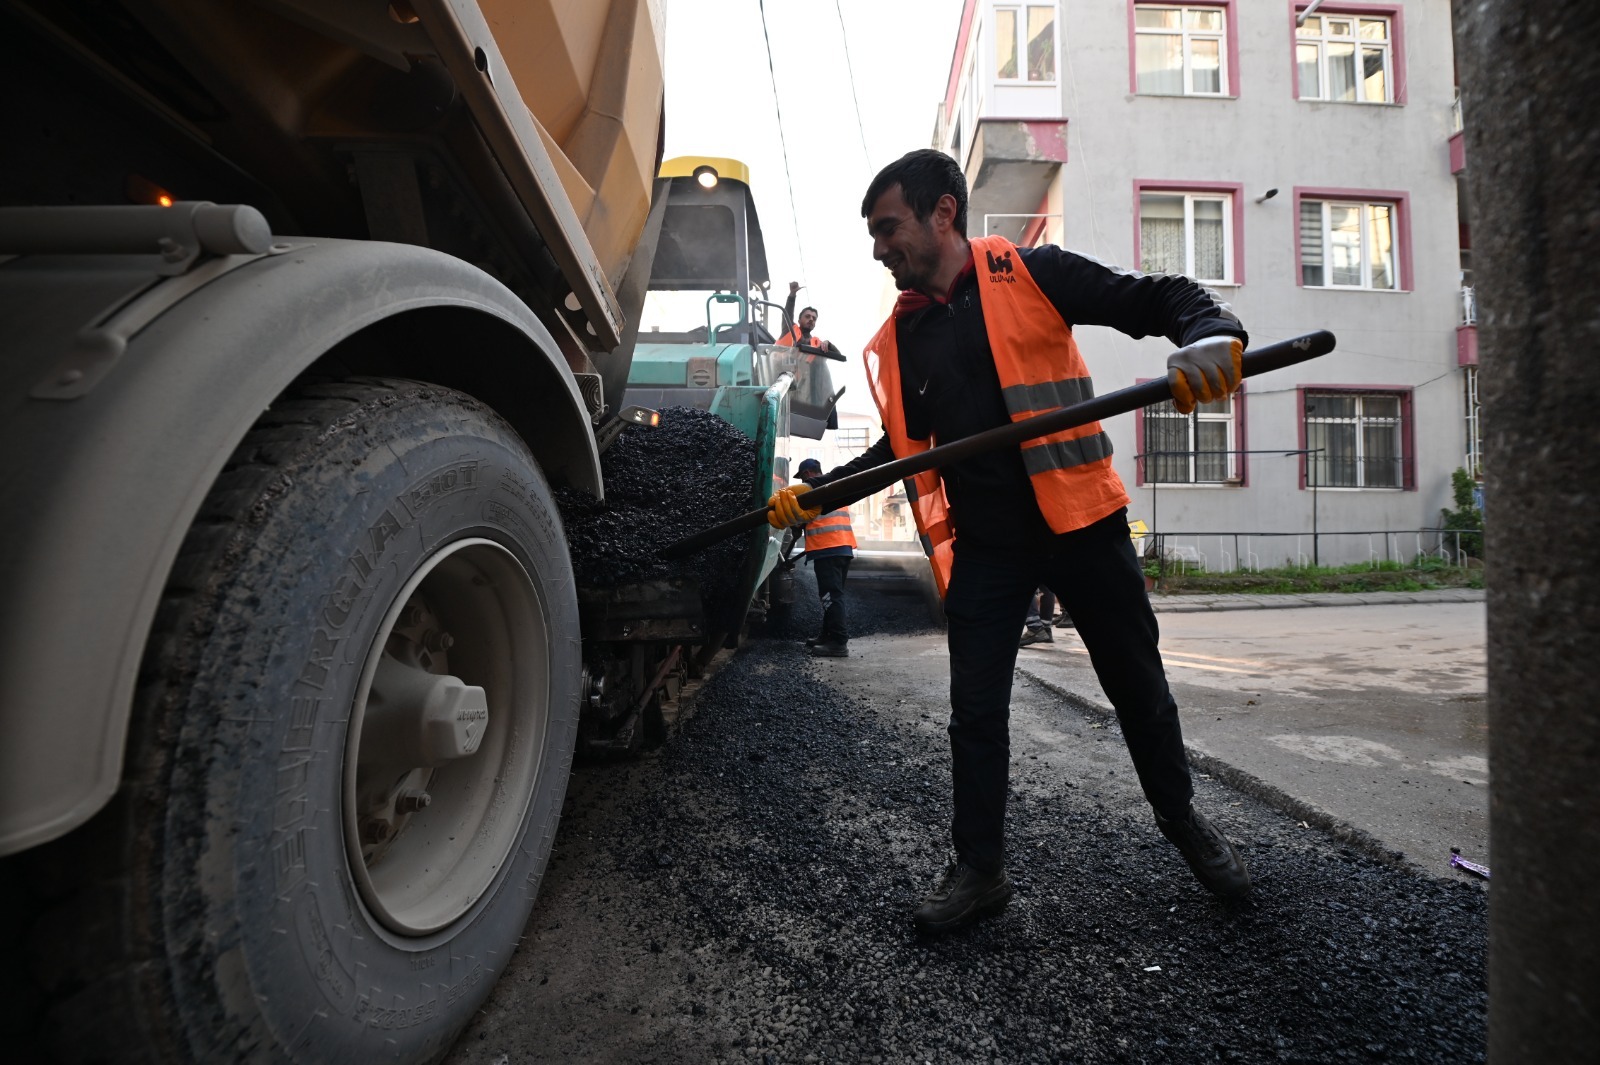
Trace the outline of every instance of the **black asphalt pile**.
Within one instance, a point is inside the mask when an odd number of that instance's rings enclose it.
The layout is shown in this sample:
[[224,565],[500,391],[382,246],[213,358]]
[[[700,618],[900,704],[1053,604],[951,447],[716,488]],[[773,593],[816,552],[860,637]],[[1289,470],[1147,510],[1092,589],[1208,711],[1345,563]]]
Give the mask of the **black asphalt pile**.
[[733,592],[744,557],[746,535],[731,538],[684,559],[669,562],[658,557],[660,548],[752,509],[757,457],[755,444],[738,429],[715,415],[690,407],[666,407],[656,428],[629,425],[600,459],[607,496],[603,504],[572,488],[555,490],[571,550],[576,579],[580,587],[603,588],[667,578],[697,579],[710,610]]
[[1012,713],[1050,721],[1050,742],[1014,733],[1008,865],[1018,893],[1005,914],[935,941],[917,937],[908,914],[947,860],[948,754],[943,697],[855,672],[851,695],[829,681],[841,667],[809,659],[792,640],[751,644],[708,684],[682,734],[654,759],[629,766],[599,766],[576,773],[556,845],[557,858],[515,967],[494,994],[520,1027],[470,1029],[453,1063],[585,1059],[673,1062],[1425,1062],[1454,1065],[1485,1060],[1487,892],[1473,884],[1428,878],[1373,861],[1219,783],[1197,778],[1197,801],[1241,846],[1257,884],[1249,902],[1230,908],[1205,893],[1153,825],[1115,728],[1080,715],[1040,688],[1018,681]]

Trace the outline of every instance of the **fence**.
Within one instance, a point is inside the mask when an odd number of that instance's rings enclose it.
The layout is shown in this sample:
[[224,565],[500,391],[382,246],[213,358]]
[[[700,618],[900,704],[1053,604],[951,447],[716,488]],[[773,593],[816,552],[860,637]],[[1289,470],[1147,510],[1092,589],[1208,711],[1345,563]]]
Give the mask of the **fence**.
[[[1296,567],[1316,566],[1318,539],[1353,537],[1366,539],[1367,562],[1374,570],[1382,563],[1404,563],[1434,557],[1452,565],[1465,566],[1474,555],[1469,548],[1482,539],[1482,532],[1434,527],[1408,530],[1321,532],[1164,532],[1147,534],[1146,558],[1157,560],[1163,575],[1170,564],[1182,572],[1191,567],[1207,572],[1239,572],[1278,568],[1279,562]],[[1266,543],[1292,541],[1294,551],[1268,549]]]

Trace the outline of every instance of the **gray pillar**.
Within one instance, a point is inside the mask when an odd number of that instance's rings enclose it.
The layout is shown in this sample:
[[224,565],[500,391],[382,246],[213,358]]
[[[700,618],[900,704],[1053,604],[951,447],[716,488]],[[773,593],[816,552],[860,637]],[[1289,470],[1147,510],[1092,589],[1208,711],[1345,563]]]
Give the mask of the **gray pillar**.
[[1600,1050],[1600,587],[1600,255],[1600,4],[1592,0],[1453,0],[1458,73],[1463,97],[1474,278],[1478,296],[1486,469],[1491,837],[1489,1058],[1493,1064],[1593,1062]]

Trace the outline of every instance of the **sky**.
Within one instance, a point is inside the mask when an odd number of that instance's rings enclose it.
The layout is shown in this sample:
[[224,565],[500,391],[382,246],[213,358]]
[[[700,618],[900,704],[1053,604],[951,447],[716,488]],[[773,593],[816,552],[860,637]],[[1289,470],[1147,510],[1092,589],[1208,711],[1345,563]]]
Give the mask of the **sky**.
[[[666,157],[696,155],[735,158],[748,166],[772,276],[772,300],[782,303],[792,279],[803,285],[796,305],[818,308],[817,335],[834,343],[850,360],[833,368],[835,386],[847,386],[840,410],[875,414],[861,368],[860,350],[882,322],[893,293],[886,271],[873,259],[859,202],[875,172],[909,150],[930,146],[939,103],[943,100],[963,0],[665,0]],[[771,43],[772,68],[763,34],[762,6]]]

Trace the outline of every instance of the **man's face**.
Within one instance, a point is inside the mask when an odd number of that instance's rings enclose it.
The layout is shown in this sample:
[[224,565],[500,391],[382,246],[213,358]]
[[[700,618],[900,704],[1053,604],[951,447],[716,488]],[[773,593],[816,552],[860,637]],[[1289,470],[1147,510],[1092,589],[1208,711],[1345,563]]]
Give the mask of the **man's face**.
[[798,319],[798,323],[803,333],[810,334],[814,327],[818,316],[814,310],[807,309],[800,314]]
[[910,206],[905,202],[901,188],[898,184],[882,193],[873,206],[867,220],[869,233],[873,239],[873,257],[890,271],[899,290],[919,288],[929,283],[936,272],[939,262],[939,255],[931,214],[928,220],[918,220]]

